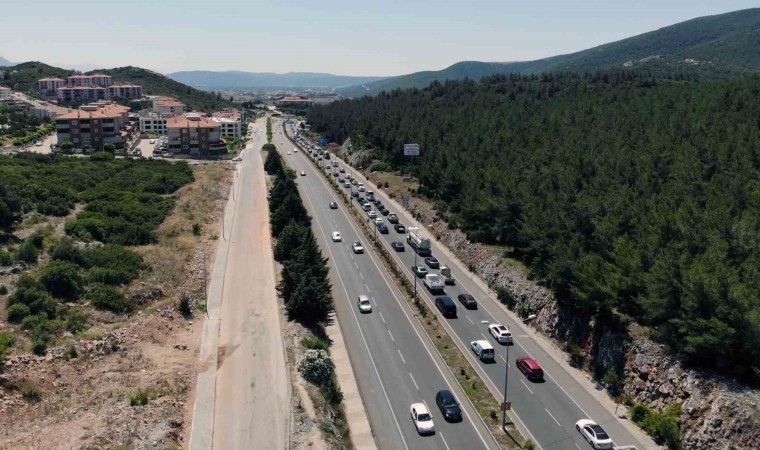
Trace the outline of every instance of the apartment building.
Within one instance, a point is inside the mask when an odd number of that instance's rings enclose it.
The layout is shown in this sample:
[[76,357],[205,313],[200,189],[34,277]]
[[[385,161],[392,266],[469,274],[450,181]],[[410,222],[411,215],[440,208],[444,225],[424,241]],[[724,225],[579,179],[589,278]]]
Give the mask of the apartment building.
[[83,106],[76,110],[59,115],[55,118],[57,135],[57,141],[59,145],[68,140],[74,143],[75,147],[79,148],[88,145],[95,149],[103,149],[103,145],[110,143],[120,147],[126,142],[134,126],[128,119],[129,107],[107,102],[99,102],[97,103]]
[[225,154],[227,151],[226,144],[221,138],[221,128],[220,124],[210,119],[205,118],[198,114],[188,114],[175,116],[168,119],[166,124],[168,137],[168,150],[176,154],[184,154],[208,156]]
[[168,119],[175,116],[175,114],[161,114],[146,110],[138,112],[139,120],[139,127],[142,132],[149,132],[163,135],[167,134],[167,129],[166,125]]
[[173,98],[159,96],[152,99],[153,108],[152,108],[155,113],[164,114],[181,114],[186,112],[186,105],[183,103]]
[[30,107],[28,111],[30,115],[41,119],[45,118],[49,118],[53,119],[59,116],[74,111],[71,109],[58,106],[54,105],[41,105]]
[[66,86],[66,81],[60,78],[44,78],[38,80],[38,90],[42,93],[49,96],[56,95],[57,89]]
[[110,85],[106,88],[107,92],[107,98],[132,99],[137,99],[142,98],[143,95],[141,86],[132,84],[119,84],[117,85]]
[[109,75],[100,74],[86,75],[81,75],[75,74],[67,77],[67,85],[70,87],[91,87],[95,86],[106,87],[112,85],[112,77]]
[[243,135],[241,134],[242,126],[242,116],[240,112],[232,109],[225,109],[225,110],[212,113],[211,120],[213,120],[220,124],[222,136],[230,136],[234,138],[239,138]]
[[12,99],[11,94],[11,89],[7,87],[1,86],[0,87],[0,101],[9,101]]

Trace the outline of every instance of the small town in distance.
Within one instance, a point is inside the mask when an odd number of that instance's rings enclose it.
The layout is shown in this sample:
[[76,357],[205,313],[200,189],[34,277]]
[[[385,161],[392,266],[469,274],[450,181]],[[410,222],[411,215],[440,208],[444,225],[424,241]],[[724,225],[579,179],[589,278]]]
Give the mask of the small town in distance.
[[[517,449],[703,450],[760,448],[760,276],[760,121],[755,100],[760,92],[760,10],[746,0],[618,5],[603,3],[493,4],[480,9],[411,0],[398,9],[386,4],[258,5],[233,0],[223,13],[167,1],[144,8],[97,5],[109,32],[71,4],[7,5],[8,24],[35,24],[0,37],[0,256],[0,448],[27,449]],[[226,31],[201,38],[211,22]]]

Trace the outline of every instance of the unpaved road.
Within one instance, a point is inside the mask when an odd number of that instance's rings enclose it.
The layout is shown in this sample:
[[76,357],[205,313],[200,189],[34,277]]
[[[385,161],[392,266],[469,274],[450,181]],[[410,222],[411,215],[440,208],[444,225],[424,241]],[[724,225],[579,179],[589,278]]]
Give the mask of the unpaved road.
[[[219,239],[229,239],[229,250],[222,294],[214,414],[213,449],[282,449],[287,447],[290,415],[289,381],[285,358],[275,286],[275,276],[266,199],[266,187],[262,160],[258,152],[265,142],[265,133],[254,133],[255,140],[244,153],[235,178],[236,212],[231,225]],[[261,120],[255,124],[254,129],[263,129],[266,123]]]

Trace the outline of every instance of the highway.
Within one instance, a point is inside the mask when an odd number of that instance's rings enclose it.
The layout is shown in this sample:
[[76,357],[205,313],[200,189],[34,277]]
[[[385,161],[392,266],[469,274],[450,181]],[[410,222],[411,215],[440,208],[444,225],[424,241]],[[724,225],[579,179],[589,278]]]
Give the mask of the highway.
[[[493,393],[500,398],[504,395],[505,365],[509,360],[508,400],[512,402],[511,416],[523,433],[544,449],[586,449],[590,446],[575,429],[575,421],[584,418],[589,418],[602,425],[611,436],[616,445],[636,445],[639,449],[652,448],[652,441],[643,443],[631,434],[622,423],[605,408],[575,380],[540,346],[526,332],[523,324],[515,323],[515,316],[510,314],[465,274],[457,271],[457,265],[434,243],[433,254],[441,263],[449,266],[457,279],[456,285],[446,287],[445,294],[457,302],[458,318],[445,319],[435,311],[455,341],[479,372]],[[386,247],[403,268],[405,275],[411,280],[415,280],[410,267],[415,264],[415,253],[406,243],[406,235],[395,232],[389,223],[390,233],[385,235],[377,233]],[[515,358],[524,355],[531,356],[541,364],[546,374],[544,383],[531,382],[514,366]],[[495,363],[485,364],[478,360],[469,349],[469,342],[483,338],[492,343],[497,354]],[[386,207],[397,214],[407,228],[415,226],[411,216],[381,191],[371,187],[362,176],[356,176],[378,195]],[[498,323],[510,326],[515,344],[511,346],[501,345],[489,334],[487,328],[489,323]],[[464,293],[472,294],[478,301],[478,310],[465,310],[457,300],[457,296]],[[434,298],[418,279],[418,292],[427,302],[429,309],[434,310],[433,304]],[[404,242],[405,252],[394,252],[390,246],[393,241]],[[289,159],[300,162],[309,158],[303,151],[292,155]],[[340,160],[340,165],[355,175],[344,162]],[[361,211],[358,202],[352,201],[352,206]],[[424,266],[423,257],[416,260]],[[312,170],[320,170],[311,165]]]
[[[360,232],[344,210],[344,206],[318,171],[302,152],[287,154],[294,146],[282,133],[281,127],[273,123],[274,141],[286,163],[298,172],[305,171],[307,175],[297,179],[304,203],[313,219],[313,228],[325,255],[329,260],[336,312],[377,445],[382,449],[488,449],[499,448],[460,388],[395,286],[385,273],[379,260],[370,247],[362,254],[353,254],[351,244],[357,240],[367,244]],[[446,423],[435,404],[436,391],[450,389],[462,405],[464,419],[458,423]],[[410,404],[424,401],[434,418],[436,433],[431,436],[418,435],[410,416]],[[361,293],[369,296],[373,304],[372,314],[360,314],[356,306],[356,299]],[[331,242],[332,231],[339,231],[343,237],[343,242]],[[339,208],[334,210],[327,207],[331,201],[339,202]]]

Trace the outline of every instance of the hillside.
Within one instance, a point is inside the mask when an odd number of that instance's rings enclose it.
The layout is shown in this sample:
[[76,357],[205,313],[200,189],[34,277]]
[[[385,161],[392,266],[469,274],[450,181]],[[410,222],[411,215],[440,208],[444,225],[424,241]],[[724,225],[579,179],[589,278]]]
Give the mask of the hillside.
[[[114,83],[133,83],[141,85],[146,95],[164,95],[174,97],[185,103],[192,109],[210,111],[234,105],[227,100],[219,98],[214,94],[196,89],[173,80],[163,75],[141,68],[128,66],[114,69],[100,69],[86,73],[104,73],[112,76]],[[57,77],[64,78],[76,72],[69,70],[63,69],[38,62],[28,62],[2,69],[8,73],[8,79],[1,82],[14,90],[23,92],[36,93],[37,80],[45,77]]]
[[574,53],[532,61],[503,63],[461,62],[439,71],[419,72],[343,89],[338,93],[351,97],[399,88],[425,87],[433,81],[456,80],[467,77],[476,80],[484,76],[505,73],[528,74],[532,73],[568,71],[581,73],[616,68],[620,69],[633,67],[660,75],[682,74],[705,80],[736,78],[760,71],[760,7],[717,15],[697,18],[636,36]]
[[2,57],[0,57],[0,67],[10,66],[14,64],[10,62],[10,61]]
[[546,283],[577,316],[623,328],[631,320],[650,327],[681,358],[690,363],[746,375],[760,365],[760,273],[758,174],[760,170],[760,139],[756,103],[747,101],[760,93],[760,76],[710,83],[658,81],[648,76],[619,71],[592,75],[561,74],[541,76],[500,75],[473,82],[433,83],[429,88],[343,101],[312,108],[307,115],[313,130],[338,143],[350,136],[355,146],[373,148],[374,157],[399,170],[407,163],[402,152],[404,142],[420,143],[423,155],[415,166],[422,193],[441,206],[440,215],[468,234],[469,240],[509,248],[509,255],[528,264],[533,277]]
[[213,93],[200,90],[181,83],[161,74],[149,70],[131,66],[110,69],[99,69],[87,73],[104,73],[112,76],[114,83],[133,83],[141,85],[146,95],[164,95],[176,98],[186,104],[190,110],[199,110],[208,112],[225,107],[233,106],[234,104]]
[[259,89],[263,88],[276,89],[304,89],[308,88],[333,89],[382,80],[384,77],[366,77],[344,76],[322,73],[314,73],[302,72],[278,74],[274,73],[262,73],[238,71],[181,71],[168,74],[167,76],[182,83],[199,88],[210,89]]

